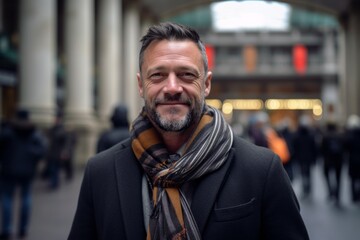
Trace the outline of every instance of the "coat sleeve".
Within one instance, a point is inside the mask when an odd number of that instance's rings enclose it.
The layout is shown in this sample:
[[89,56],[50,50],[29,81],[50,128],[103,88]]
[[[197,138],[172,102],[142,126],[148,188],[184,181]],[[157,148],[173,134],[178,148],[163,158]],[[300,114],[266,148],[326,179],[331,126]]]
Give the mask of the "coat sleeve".
[[80,240],[84,239],[89,240],[94,240],[98,239],[96,229],[94,208],[92,196],[91,183],[91,176],[90,161],[85,170],[84,176],[81,187],[79,196],[78,203],[74,218],[68,239],[69,240]]
[[291,183],[282,166],[279,158],[275,155],[274,159],[270,165],[264,191],[264,195],[262,199],[263,211],[262,222],[263,220],[262,229],[262,239],[308,240],[309,238],[305,225],[300,214],[300,209],[298,201],[291,185]]

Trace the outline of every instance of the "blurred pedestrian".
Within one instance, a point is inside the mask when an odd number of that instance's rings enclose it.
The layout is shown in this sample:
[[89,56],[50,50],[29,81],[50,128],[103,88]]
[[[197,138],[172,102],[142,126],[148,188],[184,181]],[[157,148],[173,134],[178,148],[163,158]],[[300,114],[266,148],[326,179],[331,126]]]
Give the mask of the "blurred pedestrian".
[[351,115],[348,119],[347,123],[346,140],[346,150],[348,154],[349,173],[351,184],[351,195],[353,202],[360,203],[360,117],[356,115]]
[[73,178],[74,174],[74,152],[76,147],[77,141],[77,137],[76,132],[68,128],[67,131],[67,136],[65,146],[64,145],[64,150],[61,156],[62,163],[61,166],[65,173],[65,179],[70,182]]
[[30,218],[31,204],[31,186],[36,173],[38,161],[44,156],[46,149],[45,139],[35,125],[30,121],[29,112],[23,109],[16,112],[16,117],[8,125],[1,129],[0,138],[1,179],[2,183],[1,203],[2,205],[2,226],[0,239],[10,239],[13,229],[12,222],[15,189],[20,188],[21,198],[19,214],[18,237],[21,239],[26,237]]
[[326,129],[324,135],[322,139],[321,148],[322,155],[324,160],[323,165],[324,174],[327,185],[328,191],[328,195],[330,200],[335,200],[335,204],[338,205],[340,204],[340,196],[341,176],[341,172],[343,163],[344,153],[344,139],[340,132],[339,132],[337,124],[334,122],[330,122],[326,124]]
[[256,115],[249,132],[252,140],[254,144],[260,146],[265,147],[270,149],[279,156],[284,166],[290,159],[290,155],[288,147],[286,142],[284,138],[270,124],[268,114],[264,112],[258,112]]
[[49,188],[53,190],[58,188],[60,185],[61,170],[64,167],[66,171],[66,179],[71,180],[73,173],[72,161],[74,148],[75,146],[74,134],[67,131],[63,123],[62,116],[58,115],[55,120],[54,125],[48,130],[47,135],[49,143],[49,147],[46,156],[46,165],[44,171],[45,171],[44,176],[50,180]]
[[265,132],[265,130],[268,124],[268,115],[264,112],[257,112],[257,113],[250,117],[249,123],[248,134],[249,140],[255,144],[255,145],[264,147],[268,148],[268,143],[267,138]]
[[295,160],[298,164],[300,168],[300,172],[302,184],[302,193],[304,198],[307,198],[311,194],[312,188],[312,169],[316,162],[316,159],[318,155],[318,150],[316,142],[315,135],[312,128],[310,116],[302,116],[300,119],[298,128],[294,135],[293,142],[293,151]]
[[114,109],[110,120],[112,125],[111,129],[109,129],[102,133],[97,143],[97,147],[96,151],[97,153],[107,149],[127,138],[130,137],[129,127],[128,114],[128,110],[126,106],[124,105],[119,105],[114,108]]
[[293,144],[294,138],[294,133],[291,128],[290,123],[290,119],[286,118],[280,123],[280,124],[277,129],[278,134],[283,137],[286,143],[289,153],[289,157],[288,161],[284,162],[283,164],[286,171],[291,181],[293,181],[294,177],[294,170],[295,166],[294,155],[294,142]]
[[278,132],[272,127],[268,126],[265,130],[265,134],[268,142],[268,147],[275,153],[279,156],[283,165],[283,166],[287,164],[290,158],[290,155],[288,147],[286,142],[282,135]]

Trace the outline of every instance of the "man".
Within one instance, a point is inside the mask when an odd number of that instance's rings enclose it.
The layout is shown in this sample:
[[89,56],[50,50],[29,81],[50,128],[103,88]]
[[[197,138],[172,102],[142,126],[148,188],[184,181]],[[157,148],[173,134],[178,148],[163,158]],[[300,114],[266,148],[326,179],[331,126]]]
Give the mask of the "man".
[[208,71],[205,49],[196,32],[190,28],[170,23],[165,23],[151,27],[141,41],[142,45],[139,58],[140,71],[137,75],[140,96],[145,99],[145,107],[132,125],[131,138],[95,156],[88,162],[81,190],[77,209],[68,240],[83,239],[127,239],[131,240],[144,239],[209,239],[309,239],[299,212],[299,207],[290,183],[278,157],[270,151],[259,147],[233,136],[232,132],[219,111],[205,104],[205,97],[210,93],[212,73]]
[[329,200],[335,200],[335,206],[340,207],[340,202],[341,176],[344,159],[345,151],[345,143],[343,134],[338,128],[337,123],[333,122],[328,122],[326,125],[326,129],[323,135],[321,143],[321,153],[323,157],[323,163],[324,176],[326,181],[328,192]]
[[63,167],[66,174],[66,180],[71,180],[73,176],[73,156],[74,148],[76,144],[75,133],[71,131],[65,127],[61,113],[58,113],[55,120],[54,125],[48,129],[47,134],[49,145],[48,150],[46,156],[46,165],[43,174],[45,177],[49,177],[49,190],[55,190],[59,188],[61,183],[61,171]]
[[[17,236],[20,239],[25,239],[27,234],[31,213],[32,185],[36,172],[38,163],[44,155],[46,150],[46,140],[31,120],[29,111],[25,109],[19,109],[16,114],[15,118],[3,125],[0,134],[0,179],[2,186],[1,196],[2,226],[0,239],[11,239],[14,230],[13,221],[14,214],[19,214],[17,230]],[[16,202],[15,195],[18,188],[22,196],[17,210],[13,209]]]
[[100,136],[97,142],[96,151],[98,153],[107,149],[115,145],[121,141],[127,138],[129,138],[130,134],[129,131],[128,110],[126,106],[121,104],[118,105],[113,108],[113,113],[110,119],[112,126],[111,128],[104,131]]

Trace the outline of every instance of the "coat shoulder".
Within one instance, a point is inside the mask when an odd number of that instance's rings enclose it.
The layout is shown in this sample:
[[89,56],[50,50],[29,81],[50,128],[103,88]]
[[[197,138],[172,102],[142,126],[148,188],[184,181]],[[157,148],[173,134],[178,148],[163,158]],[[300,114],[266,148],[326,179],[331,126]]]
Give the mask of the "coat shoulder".
[[88,160],[87,165],[91,167],[92,168],[113,168],[114,164],[121,164],[119,165],[125,164],[123,165],[131,164],[131,162],[137,162],[135,161],[134,160],[134,155],[131,148],[131,142],[130,138],[127,139],[119,143],[108,149],[98,153],[93,156]]
[[234,139],[232,154],[233,154],[232,161],[232,165],[233,171],[238,172],[238,174],[241,174],[250,178],[254,178],[261,179],[265,180],[271,170],[277,169],[281,172],[282,164],[280,158],[274,152],[269,149],[264,147],[258,146],[244,139],[238,137]]
[[267,148],[266,147],[258,146],[240,137],[234,137],[233,149],[235,156],[243,161],[253,162],[255,161],[259,163],[265,163],[277,158],[279,157],[274,153],[274,152]]

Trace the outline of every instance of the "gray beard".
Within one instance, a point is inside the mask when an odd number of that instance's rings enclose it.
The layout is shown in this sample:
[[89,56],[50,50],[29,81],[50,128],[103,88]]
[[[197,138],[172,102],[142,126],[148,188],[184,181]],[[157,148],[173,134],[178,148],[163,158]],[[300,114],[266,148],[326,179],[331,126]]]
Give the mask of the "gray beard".
[[[205,106],[205,101],[203,97],[203,100],[200,100],[199,104],[195,104],[194,109],[188,113],[187,114],[184,119],[180,120],[173,120],[171,121],[161,117],[161,116],[154,108],[148,107],[151,106],[150,104],[145,102],[145,109],[149,116],[148,117],[162,130],[168,132],[181,132],[189,128],[192,124],[197,123],[200,119],[204,110]],[[174,109],[172,113],[176,114],[177,109]]]
[[175,121],[175,120],[172,121],[161,118],[161,117],[156,111],[155,113],[154,120],[157,126],[161,129],[165,131],[172,132],[180,132],[186,129],[190,126],[193,121],[193,118],[190,113],[187,114],[184,119]]

